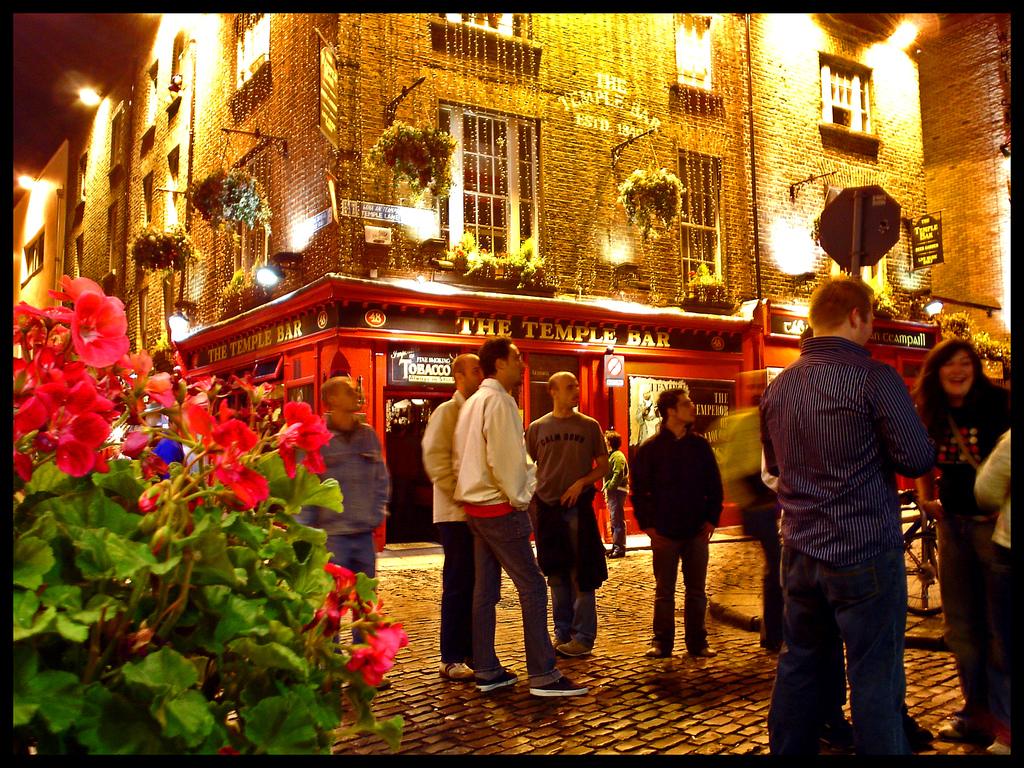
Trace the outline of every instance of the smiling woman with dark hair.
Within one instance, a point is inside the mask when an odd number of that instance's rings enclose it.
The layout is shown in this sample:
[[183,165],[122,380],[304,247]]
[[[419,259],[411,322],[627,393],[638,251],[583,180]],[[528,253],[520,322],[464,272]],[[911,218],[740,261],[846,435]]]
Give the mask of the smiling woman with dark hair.
[[956,658],[965,704],[938,732],[941,738],[987,743],[997,740],[1009,744],[1009,675],[993,653],[992,620],[995,596],[992,586],[995,553],[992,540],[996,519],[979,509],[973,494],[977,469],[1010,425],[1008,393],[985,378],[979,356],[970,341],[952,338],[939,344],[927,357],[913,392],[919,413],[936,445],[936,468],[916,481],[923,508],[938,521],[939,576],[947,643]]

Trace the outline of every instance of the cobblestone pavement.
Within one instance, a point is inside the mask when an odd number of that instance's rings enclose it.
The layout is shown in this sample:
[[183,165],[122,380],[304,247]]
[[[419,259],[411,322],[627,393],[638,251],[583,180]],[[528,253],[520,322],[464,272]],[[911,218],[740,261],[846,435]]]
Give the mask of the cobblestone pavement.
[[[389,675],[392,687],[377,694],[373,707],[379,720],[401,715],[405,722],[400,754],[768,754],[766,720],[777,657],[760,648],[758,633],[750,629],[750,613],[758,614],[758,586],[763,562],[757,545],[743,540],[720,540],[717,533],[711,547],[708,584],[713,614],[708,618],[709,644],[718,651],[717,657],[696,659],[679,650],[672,659],[648,659],[653,584],[650,550],[632,549],[625,559],[609,560],[610,578],[598,593],[599,637],[592,657],[559,660],[559,668],[572,679],[589,687],[588,696],[569,698],[540,698],[529,695],[518,596],[506,577],[498,610],[496,650],[503,664],[521,677],[517,685],[486,694],[477,692],[472,682],[452,683],[438,676],[439,609],[441,557],[437,548],[416,556],[382,557],[379,561],[380,594],[391,617],[402,621],[410,639]],[[961,700],[952,657],[941,648],[941,619],[908,620],[908,646],[905,658],[908,680],[907,703],[916,720],[933,732]],[[358,736],[339,741],[333,751],[346,754],[388,754],[388,747],[375,736]],[[985,748],[937,740],[923,754],[983,754]],[[677,610],[677,625],[682,633],[682,614]]]

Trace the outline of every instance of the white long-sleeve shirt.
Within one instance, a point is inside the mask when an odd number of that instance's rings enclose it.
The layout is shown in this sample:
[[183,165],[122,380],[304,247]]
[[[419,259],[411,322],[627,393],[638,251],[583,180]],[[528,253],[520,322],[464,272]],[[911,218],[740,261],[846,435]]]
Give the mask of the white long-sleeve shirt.
[[978,506],[984,510],[998,511],[998,516],[993,537],[993,541],[1007,548],[1011,547],[1010,528],[1011,496],[1011,430],[1007,430],[1000,438],[995,447],[977,472],[975,487],[975,494]]
[[424,468],[433,485],[433,522],[465,522],[466,516],[463,506],[453,499],[456,483],[456,477],[452,462],[454,434],[460,410],[466,399],[461,392],[456,391],[452,398],[439,406],[432,413],[421,442]]
[[461,408],[455,430],[452,461],[457,479],[454,494],[455,501],[480,506],[508,503],[515,509],[524,510],[529,506],[536,484],[536,469],[526,452],[522,417],[515,400],[495,378],[487,378]]

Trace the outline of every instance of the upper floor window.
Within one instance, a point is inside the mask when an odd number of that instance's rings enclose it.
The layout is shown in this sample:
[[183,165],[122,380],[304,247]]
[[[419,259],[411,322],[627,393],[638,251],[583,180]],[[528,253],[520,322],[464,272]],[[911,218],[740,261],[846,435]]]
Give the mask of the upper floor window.
[[158,81],[158,64],[155,63],[149,71],[148,77],[147,120],[146,125],[151,126],[155,124],[157,115],[157,110],[159,98]]
[[87,152],[80,156],[78,164],[77,180],[78,200],[80,202],[86,200],[87,192],[88,155],[88,154]]
[[30,243],[24,247],[24,258],[25,262],[22,281],[23,285],[42,268],[44,259],[44,233],[40,231],[40,234]]
[[124,132],[124,115],[123,106],[119,105],[115,111],[110,123],[110,168],[112,169],[119,165],[123,159],[125,141]]
[[441,204],[441,234],[454,244],[467,232],[473,234],[480,248],[493,253],[514,253],[529,238],[537,234],[537,186],[538,174],[536,122],[514,116],[494,114],[453,105],[442,105],[439,125],[459,142],[454,157],[454,184],[447,202]]
[[242,13],[237,16],[235,27],[237,42],[236,68],[237,72],[236,88],[241,88],[269,59],[269,36],[270,15],[262,13]]
[[448,21],[459,22],[469,25],[492,30],[500,34],[515,37],[528,37],[528,33],[526,19],[528,14],[516,13],[445,13],[445,17]]
[[823,56],[821,60],[822,122],[846,127],[858,132],[871,133],[870,94],[870,70]]
[[710,274],[714,276],[719,275],[721,262],[720,247],[720,209],[721,159],[683,150],[680,154],[680,176],[684,189],[681,204],[681,246],[682,272],[688,283],[701,264],[706,265]]
[[711,57],[711,37],[712,17],[707,15],[689,14],[676,14],[676,57],[678,82],[682,85],[688,85],[710,90],[712,86]]

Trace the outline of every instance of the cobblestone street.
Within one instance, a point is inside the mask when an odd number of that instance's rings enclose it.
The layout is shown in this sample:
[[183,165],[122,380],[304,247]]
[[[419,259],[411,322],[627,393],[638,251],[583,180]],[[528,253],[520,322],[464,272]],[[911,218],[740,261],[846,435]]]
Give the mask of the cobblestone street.
[[[689,657],[680,647],[670,660],[646,659],[654,588],[649,549],[631,549],[627,558],[609,561],[610,579],[598,593],[599,635],[593,655],[582,659],[559,659],[559,668],[576,681],[590,686],[588,695],[575,698],[539,698],[529,695],[518,600],[506,577],[498,610],[497,653],[503,664],[521,677],[517,686],[486,694],[477,692],[472,682],[453,683],[439,677],[440,548],[390,552],[379,558],[380,593],[390,616],[403,622],[410,639],[389,676],[393,687],[378,694],[373,705],[379,720],[401,715],[405,722],[400,754],[768,754],[766,720],[777,657],[761,648],[749,618],[759,613],[758,587],[762,560],[757,544],[716,535],[711,547],[708,586],[713,612],[708,619],[709,643],[719,654],[709,659]],[[952,657],[941,648],[941,618],[908,620],[907,704],[919,723],[934,732],[960,700]],[[387,747],[377,737],[361,736],[337,742],[336,754],[387,754]],[[983,754],[985,748],[936,740],[923,754]],[[681,633],[682,615],[677,610],[677,626]]]

